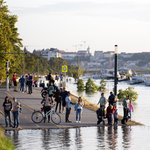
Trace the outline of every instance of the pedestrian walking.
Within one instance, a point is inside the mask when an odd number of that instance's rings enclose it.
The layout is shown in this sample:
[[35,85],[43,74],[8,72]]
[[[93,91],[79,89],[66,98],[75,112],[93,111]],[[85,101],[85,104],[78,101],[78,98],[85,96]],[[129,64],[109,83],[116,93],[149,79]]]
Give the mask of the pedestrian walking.
[[68,124],[69,123],[73,122],[69,120],[69,118],[71,110],[71,101],[70,92],[67,92],[67,95],[65,99],[66,104],[65,108],[66,106],[66,116],[65,120]]
[[67,95],[67,92],[65,87],[63,87],[62,98],[62,105],[63,109],[62,107],[62,113],[66,113],[64,111],[65,105],[66,107],[66,103],[65,99]]
[[[45,115],[51,108],[50,104],[53,103],[49,97],[48,99],[49,94],[48,96],[48,92],[45,97],[41,102],[42,105],[43,103],[43,107],[44,113]],[[50,121],[50,115],[48,115],[48,124]],[[46,120],[46,116],[44,119],[44,124]]]
[[100,103],[100,108],[105,109],[106,108],[106,104],[107,102],[105,96],[104,98],[104,93],[101,93],[101,96],[97,104],[98,106]]
[[13,101],[13,105],[12,110],[14,122],[14,124],[13,128],[16,128],[14,127],[18,128],[19,126],[19,112],[20,104],[14,96]]
[[3,103],[4,110],[5,116],[5,123],[6,127],[8,127],[8,123],[7,118],[8,116],[9,122],[9,126],[12,127],[13,127],[11,121],[11,116],[12,102],[11,103],[10,98],[7,96],[6,95],[5,100]]
[[28,94],[32,94],[32,87],[33,77],[29,72],[28,77],[29,75],[28,80],[29,91]]
[[58,104],[59,106],[59,113],[61,113],[61,103],[62,99],[61,101],[62,93],[62,89],[61,87],[59,92],[58,89],[55,93],[54,91],[56,104],[55,112],[57,112]]
[[24,75],[23,74],[19,80],[21,88],[20,89],[21,92],[24,93],[24,89],[25,81]]
[[[75,106],[76,112],[76,120],[75,124],[76,123],[78,122],[79,123],[81,123],[81,116],[83,108],[84,103],[83,102],[81,97],[79,97],[78,101]],[[78,115],[79,117],[79,122],[78,119]]]
[[122,104],[123,106],[124,114],[124,118],[128,118],[129,106],[129,102],[130,102],[129,98],[131,97],[127,96],[128,97],[124,99]]
[[134,108],[133,107],[131,99],[129,105],[129,110],[130,120],[131,122],[131,111],[134,112]]
[[17,91],[17,77],[16,72],[14,72],[13,77],[14,90],[15,91]]

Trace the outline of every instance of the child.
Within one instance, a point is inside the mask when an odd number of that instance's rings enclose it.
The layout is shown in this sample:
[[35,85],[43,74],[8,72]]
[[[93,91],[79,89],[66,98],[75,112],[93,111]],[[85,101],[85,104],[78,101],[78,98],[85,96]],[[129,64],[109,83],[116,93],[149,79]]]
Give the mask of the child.
[[132,106],[132,101],[130,100],[129,106],[129,110],[130,120],[131,122],[131,111],[134,112],[133,105]]
[[111,103],[107,108],[107,113],[108,125],[112,125],[113,118],[113,114],[114,114],[116,109]]

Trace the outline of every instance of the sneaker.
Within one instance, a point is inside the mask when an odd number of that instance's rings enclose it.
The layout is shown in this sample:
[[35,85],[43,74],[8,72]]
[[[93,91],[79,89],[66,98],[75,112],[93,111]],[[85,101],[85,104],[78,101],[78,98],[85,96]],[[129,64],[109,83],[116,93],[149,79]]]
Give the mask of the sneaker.
[[4,126],[7,127],[8,127],[8,125]]
[[24,93],[23,91],[22,93]]
[[11,124],[9,127],[13,127]]
[[67,123],[72,123],[72,121],[67,121]]
[[81,121],[77,122],[80,123],[81,123]]
[[63,114],[66,114],[66,112],[63,112]]
[[75,121],[75,123],[78,123],[78,121]]

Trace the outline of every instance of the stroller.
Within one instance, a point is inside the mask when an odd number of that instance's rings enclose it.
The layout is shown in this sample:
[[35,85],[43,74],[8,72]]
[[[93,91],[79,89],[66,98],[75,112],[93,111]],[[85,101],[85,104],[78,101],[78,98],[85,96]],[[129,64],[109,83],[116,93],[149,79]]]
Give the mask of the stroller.
[[104,126],[105,125],[105,121],[102,119],[106,118],[106,110],[101,108],[100,107],[97,111],[96,109],[97,119],[98,119],[97,124],[98,126],[102,121]]

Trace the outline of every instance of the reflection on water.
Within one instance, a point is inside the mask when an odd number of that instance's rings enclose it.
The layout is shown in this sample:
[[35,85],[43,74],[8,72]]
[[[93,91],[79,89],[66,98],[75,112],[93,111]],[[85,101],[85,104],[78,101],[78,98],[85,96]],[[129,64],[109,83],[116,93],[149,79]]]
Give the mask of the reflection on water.
[[144,145],[144,149],[149,149],[150,143],[149,137],[150,131],[149,127],[141,126],[131,126],[133,127],[125,126],[118,126],[120,127],[115,126],[111,126],[109,127],[99,127],[68,129],[57,129],[35,130],[30,130],[10,131],[6,131],[5,133],[8,137],[12,138],[15,144],[16,148],[16,150],[24,150],[28,149],[33,150],[45,150],[54,149],[52,150],[59,149],[67,150],[78,149],[94,149],[92,150],[99,149],[142,149]]

